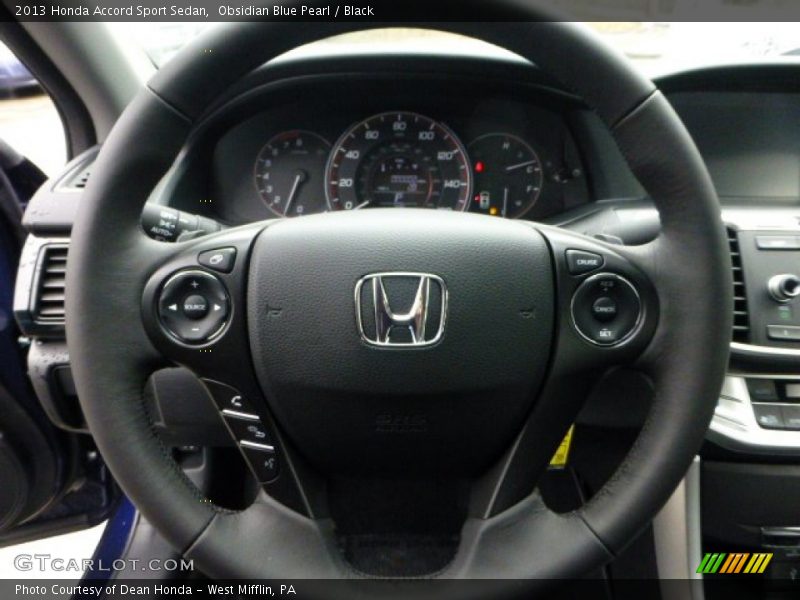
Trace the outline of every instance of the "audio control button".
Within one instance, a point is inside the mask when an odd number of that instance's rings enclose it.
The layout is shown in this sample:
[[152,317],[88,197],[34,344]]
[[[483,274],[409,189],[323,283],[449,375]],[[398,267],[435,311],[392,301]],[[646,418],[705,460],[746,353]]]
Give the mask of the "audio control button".
[[775,301],[782,303],[786,303],[800,295],[800,278],[792,274],[780,274],[772,277],[768,282],[768,291]]
[[204,296],[197,294],[193,294],[184,299],[183,304],[183,312],[185,316],[195,320],[202,319],[208,312],[208,301]]
[[204,271],[195,270],[179,271],[168,279],[161,290],[158,300],[158,314],[161,325],[167,332],[180,341],[189,344],[202,344],[208,342],[222,332],[227,322],[230,311],[230,303],[226,288],[217,277]]

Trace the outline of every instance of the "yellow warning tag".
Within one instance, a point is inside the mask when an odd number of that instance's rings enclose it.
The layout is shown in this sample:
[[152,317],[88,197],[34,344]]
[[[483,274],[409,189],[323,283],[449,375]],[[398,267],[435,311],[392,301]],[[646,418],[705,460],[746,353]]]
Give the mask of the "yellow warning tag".
[[571,445],[574,429],[574,425],[570,427],[562,441],[552,458],[549,464],[549,469],[562,469],[566,466]]

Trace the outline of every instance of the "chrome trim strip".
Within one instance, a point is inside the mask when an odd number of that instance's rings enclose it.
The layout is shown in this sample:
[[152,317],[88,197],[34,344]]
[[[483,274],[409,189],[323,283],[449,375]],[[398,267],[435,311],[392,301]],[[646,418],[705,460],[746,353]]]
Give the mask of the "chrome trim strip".
[[796,538],[800,538],[800,527],[796,526],[764,526],[760,528],[761,530],[762,536],[789,537]]
[[797,350],[784,348],[777,348],[739,343],[740,342],[731,342],[730,346],[732,352],[739,352],[744,354],[759,355],[766,357],[783,356],[800,357],[800,349]]
[[256,450],[267,452],[274,452],[275,448],[270,445],[253,442],[246,440],[240,440],[239,442],[241,446],[249,448]]
[[260,420],[259,416],[254,414],[241,412],[228,409],[223,409],[222,414],[226,417],[232,417],[232,418],[256,422]]
[[746,371],[738,371],[729,373],[729,376],[734,377],[753,379],[789,380],[795,380],[800,381],[800,373],[757,373]]

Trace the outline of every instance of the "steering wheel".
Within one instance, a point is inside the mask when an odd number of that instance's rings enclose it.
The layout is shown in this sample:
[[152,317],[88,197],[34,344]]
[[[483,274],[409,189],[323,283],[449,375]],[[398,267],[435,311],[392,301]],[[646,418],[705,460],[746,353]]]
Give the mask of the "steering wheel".
[[[570,578],[608,562],[652,519],[680,481],[704,438],[725,373],[732,314],[731,266],[718,201],[701,157],[671,106],[655,88],[580,25],[536,21],[540,14],[506,0],[496,5],[521,12],[527,23],[437,23],[436,28],[479,38],[526,57],[582,97],[603,120],[660,213],[661,233],[651,244],[633,247],[612,245],[552,227],[461,213],[407,209],[370,209],[251,224],[171,245],[150,240],[139,225],[143,204],[194,128],[208,116],[220,95],[255,67],[298,45],[369,24],[238,23],[220,27],[194,43],[160,71],[126,109],[103,146],[73,230],[67,277],[67,334],[73,371],[86,419],[104,459],[126,494],[165,538],[209,576],[220,578],[339,578],[364,576],[339,553],[335,522],[322,500],[326,477],[341,474],[362,481],[433,479],[467,482],[470,498],[454,555],[431,578]],[[142,395],[153,370],[178,363],[201,376],[220,409],[251,413],[268,434],[267,443],[241,443],[264,485],[250,507],[238,512],[215,507],[188,480],[154,432]],[[576,416],[592,376],[624,363],[651,379],[655,400],[634,447],[604,487],[579,510],[559,515],[547,507],[535,487],[555,448]],[[185,300],[184,310],[205,313],[190,327],[169,317],[195,282],[208,302]],[[396,294],[412,297],[411,310],[401,315]],[[197,258],[225,250],[215,264]]]

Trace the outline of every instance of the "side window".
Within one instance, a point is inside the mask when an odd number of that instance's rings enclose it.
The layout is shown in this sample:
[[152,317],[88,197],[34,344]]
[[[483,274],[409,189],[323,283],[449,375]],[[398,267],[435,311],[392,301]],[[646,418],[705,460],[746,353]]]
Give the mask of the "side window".
[[5,142],[36,165],[49,176],[56,174],[66,162],[66,148],[64,132],[60,117],[52,101],[28,70],[4,44],[0,43],[0,140]]

